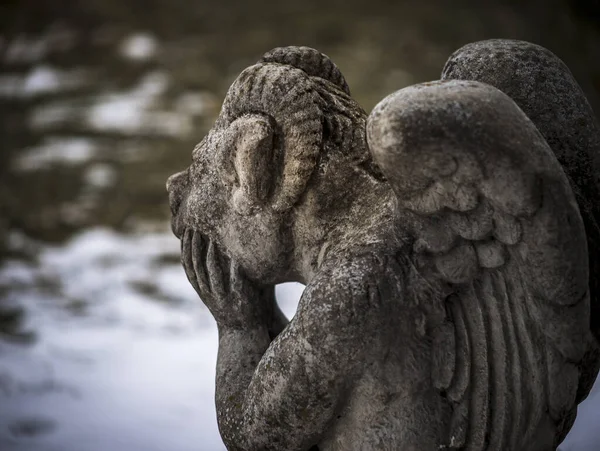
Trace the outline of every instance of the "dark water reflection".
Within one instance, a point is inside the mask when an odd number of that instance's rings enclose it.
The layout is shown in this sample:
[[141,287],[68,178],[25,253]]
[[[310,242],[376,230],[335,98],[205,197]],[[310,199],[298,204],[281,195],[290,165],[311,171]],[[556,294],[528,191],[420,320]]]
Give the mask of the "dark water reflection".
[[[448,54],[467,42],[494,37],[524,38],[547,46],[568,62],[596,109],[600,110],[600,49],[596,10],[585,10],[585,2],[541,1],[520,2],[344,1],[263,2],[162,0],[27,0],[1,3],[0,13],[0,450],[83,451],[222,450],[216,427],[212,397],[216,343],[214,324],[188,285],[178,262],[178,242],[168,233],[165,177],[188,164],[191,150],[211,125],[227,87],[239,72],[271,47],[294,44],[311,45],[330,55],[341,68],[355,96],[367,110],[392,91],[420,81],[436,79]],[[564,450],[587,450],[599,439],[593,412],[600,399],[592,400],[581,407],[582,414]],[[278,287],[285,309],[292,314],[301,286]]]

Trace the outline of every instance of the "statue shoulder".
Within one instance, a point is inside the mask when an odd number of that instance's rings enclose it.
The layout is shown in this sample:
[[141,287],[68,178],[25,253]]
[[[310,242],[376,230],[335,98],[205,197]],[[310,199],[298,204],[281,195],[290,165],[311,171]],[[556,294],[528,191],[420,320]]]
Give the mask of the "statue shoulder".
[[346,303],[357,308],[375,308],[382,305],[391,298],[397,298],[404,289],[408,267],[408,261],[399,250],[393,246],[385,243],[362,245],[338,252],[325,260],[315,278],[307,285],[306,294],[311,297],[318,298],[327,302]]

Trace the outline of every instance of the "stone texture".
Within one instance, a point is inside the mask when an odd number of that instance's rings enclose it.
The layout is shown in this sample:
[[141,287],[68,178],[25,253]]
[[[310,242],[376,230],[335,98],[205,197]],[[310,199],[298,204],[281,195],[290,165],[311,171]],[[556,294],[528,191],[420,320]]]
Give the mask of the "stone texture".
[[[526,93],[484,81],[446,80],[412,86],[388,96],[368,116],[352,99],[342,74],[325,55],[304,46],[275,49],[241,74],[227,93],[219,118],[206,138],[194,150],[190,168],[168,179],[174,233],[182,240],[182,263],[190,281],[220,327],[216,383],[216,404],[220,432],[229,450],[434,450],[438,449],[552,451],[572,425],[578,403],[587,395],[598,365],[597,344],[590,328],[590,301],[598,302],[588,268],[596,264],[594,251],[588,262],[589,223],[599,184],[590,171],[582,185],[571,171],[597,159],[597,130],[592,113],[579,104],[581,92],[567,71],[531,58],[521,77],[536,74]],[[289,323],[276,306],[274,284],[294,280],[307,284],[296,314]],[[566,89],[563,100],[536,117],[519,101],[547,88],[545,75]],[[481,59],[461,59],[459,50],[445,67],[444,78],[461,78],[458,68],[478,67]],[[529,60],[518,52],[523,43],[502,42],[511,61]]]
[[[512,98],[533,122],[546,141],[565,171],[576,197],[586,230],[589,262],[591,305],[591,328],[596,340],[600,340],[600,252],[600,127],[589,103],[567,66],[555,55],[547,49],[532,43],[514,40],[493,39],[469,44],[452,54],[443,68],[442,79],[456,79],[480,81],[496,87]],[[598,346],[592,346],[582,368],[582,382],[578,400],[583,400],[594,383],[600,362]],[[570,425],[563,430],[565,436]]]
[[[458,50],[449,58],[442,72],[442,79],[455,79],[479,81],[498,88],[512,98],[533,122],[541,133],[563,167],[574,191],[585,223],[590,254],[590,273],[594,275],[600,273],[600,151],[600,128],[593,112],[585,96],[569,70],[557,56],[543,47],[524,41],[494,39],[469,44]],[[596,338],[600,340],[600,310],[595,310],[592,327]],[[600,278],[591,276],[592,293],[600,297]],[[600,301],[592,304],[595,308],[600,309]]]

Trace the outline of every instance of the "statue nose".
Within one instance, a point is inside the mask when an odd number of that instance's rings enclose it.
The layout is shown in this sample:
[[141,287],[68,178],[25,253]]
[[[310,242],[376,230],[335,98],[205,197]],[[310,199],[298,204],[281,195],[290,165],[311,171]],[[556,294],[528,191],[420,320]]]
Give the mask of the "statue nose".
[[172,189],[173,188],[177,185],[180,184],[180,181],[185,171],[181,171],[168,177],[168,178],[166,182],[166,191],[170,193]]
[[176,212],[182,199],[182,194],[184,189],[187,184],[188,176],[187,171],[182,171],[173,175],[168,178],[166,184],[166,188],[169,194],[169,201],[173,215],[177,213]]

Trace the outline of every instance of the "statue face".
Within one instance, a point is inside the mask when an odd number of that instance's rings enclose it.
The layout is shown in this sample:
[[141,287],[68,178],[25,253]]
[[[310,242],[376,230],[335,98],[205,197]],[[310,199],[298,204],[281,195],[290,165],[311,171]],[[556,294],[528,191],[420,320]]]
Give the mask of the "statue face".
[[218,173],[217,156],[221,147],[222,134],[212,129],[209,134],[197,145],[192,154],[192,163],[187,169],[170,177],[167,182],[171,210],[173,215],[172,222],[173,231],[177,237],[181,239],[186,229],[191,228],[215,239],[218,235],[216,227],[226,213],[225,203],[224,201],[229,187]]
[[166,184],[173,216],[172,223],[173,232],[182,242],[183,255],[197,255],[201,260],[208,240],[217,246],[219,250],[238,262],[246,271],[249,276],[258,280],[276,282],[285,277],[286,263],[282,260],[285,248],[285,241],[282,237],[283,215],[272,210],[268,202],[264,202],[260,195],[268,189],[265,184],[268,174],[243,159],[248,153],[267,152],[271,146],[268,124],[263,123],[258,119],[245,117],[225,126],[220,120],[193,151],[191,165],[185,170],[170,177]]

